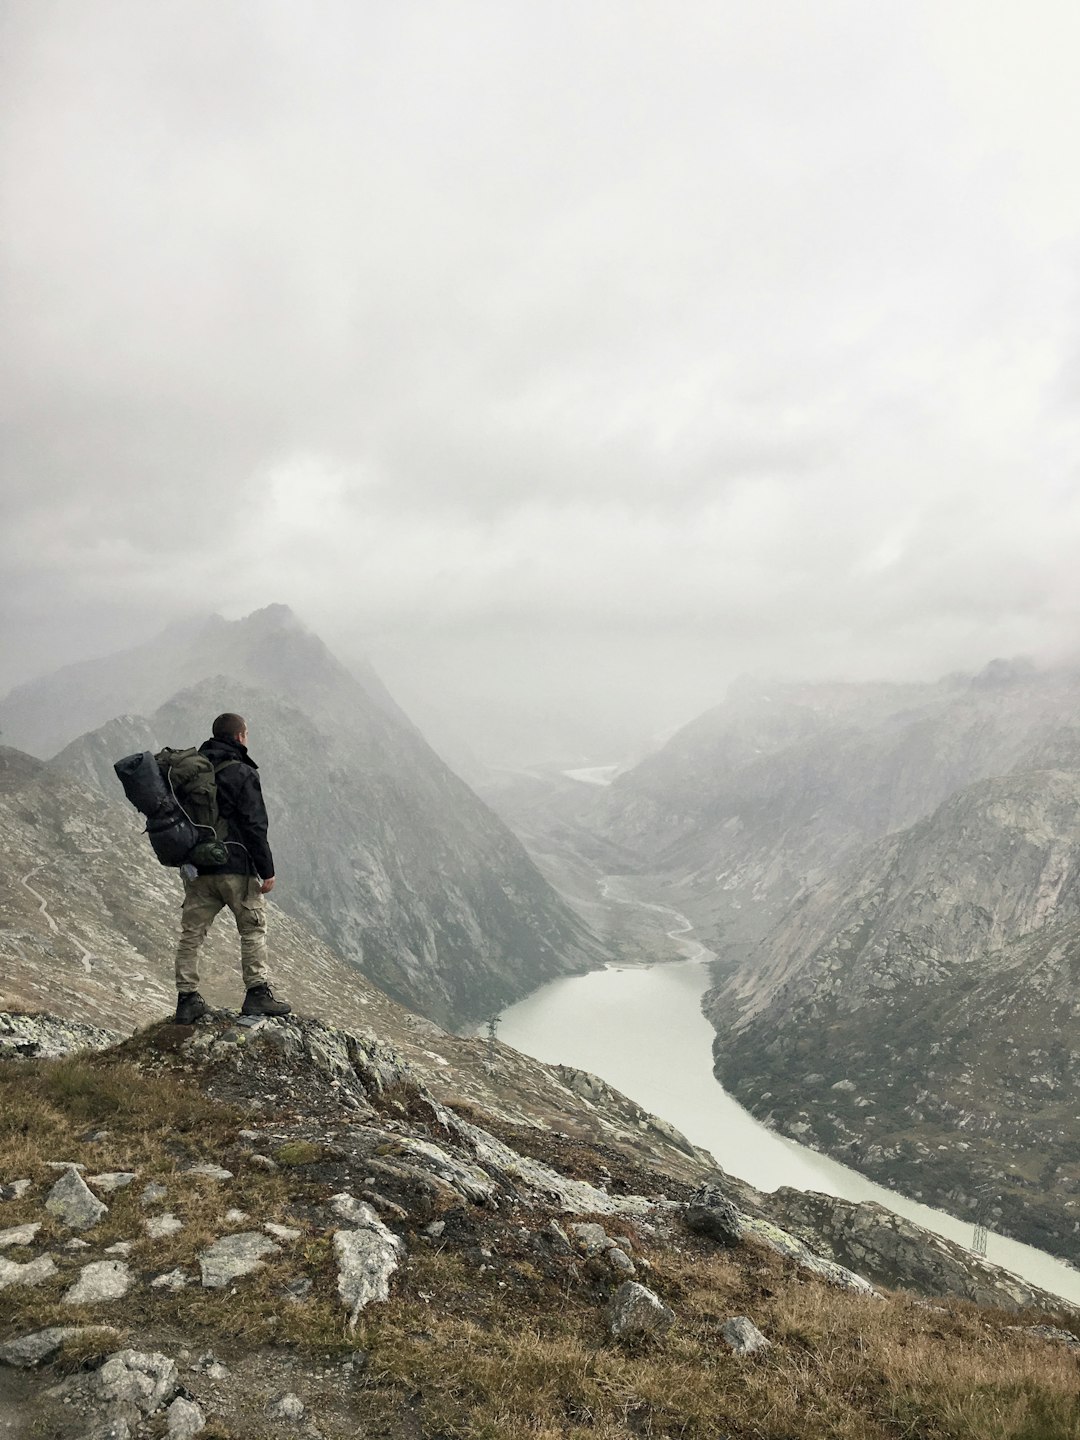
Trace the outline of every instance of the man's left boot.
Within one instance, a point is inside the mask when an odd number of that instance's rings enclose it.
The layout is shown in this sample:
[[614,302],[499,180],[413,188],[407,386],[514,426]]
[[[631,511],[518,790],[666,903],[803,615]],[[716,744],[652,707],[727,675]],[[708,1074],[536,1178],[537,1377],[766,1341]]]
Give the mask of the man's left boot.
[[241,1012],[244,1016],[263,1016],[270,1017],[283,1016],[291,1013],[291,1006],[286,1002],[275,998],[269,985],[264,982],[247,989]]

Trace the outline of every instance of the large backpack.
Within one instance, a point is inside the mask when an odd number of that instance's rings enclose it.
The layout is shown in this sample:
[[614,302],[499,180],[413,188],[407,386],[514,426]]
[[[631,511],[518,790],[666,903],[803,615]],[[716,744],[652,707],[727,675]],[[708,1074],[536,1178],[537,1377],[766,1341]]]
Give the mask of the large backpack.
[[147,818],[146,831],[160,864],[173,867],[188,863],[198,866],[223,865],[229,860],[226,845],[227,823],[219,814],[216,775],[227,766],[241,762],[233,757],[216,765],[196,749],[164,749],[155,755],[148,752],[131,755],[115,763],[114,769],[130,802]]

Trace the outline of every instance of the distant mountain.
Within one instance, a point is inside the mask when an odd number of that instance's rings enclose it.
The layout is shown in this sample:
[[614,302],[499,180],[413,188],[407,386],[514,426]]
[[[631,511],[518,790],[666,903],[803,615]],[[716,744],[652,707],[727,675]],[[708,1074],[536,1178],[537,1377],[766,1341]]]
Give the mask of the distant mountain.
[[857,863],[804,894],[740,970],[707,997],[706,1010],[717,1031],[717,1074],[755,1113],[790,1133],[955,1212],[985,1204],[1012,1234],[1071,1258],[1080,1258],[1080,1118],[1075,1103],[1080,1078],[1080,772],[1022,771],[970,785],[913,826],[872,846]]
[[[358,677],[344,667],[285,607],[275,606],[237,622],[211,621],[178,653],[176,670],[188,683],[143,716],[129,714],[132,695],[167,689],[163,668],[150,681],[143,669],[144,652],[110,658],[100,676],[89,666],[75,667],[90,696],[99,697],[108,681],[118,686],[113,717],[66,746],[52,764],[95,783],[112,803],[125,804],[112,770],[112,761],[135,750],[201,743],[216,712],[237,709],[249,722],[252,752],[262,766],[279,880],[276,898],[390,994],[442,1023],[458,1025],[485,1017],[548,979],[602,962],[607,952],[543,878],[509,830],[433,752],[371,672]],[[22,719],[37,734],[49,733],[47,718],[76,677],[69,671],[20,698]],[[76,692],[69,709],[79,712]]]
[[624,848],[638,869],[676,876],[697,899],[699,912],[716,921],[719,944],[759,940],[800,892],[855,857],[865,846],[928,815],[951,794],[983,778],[1022,768],[1071,763],[1080,753],[1080,673],[1070,670],[1040,673],[1024,662],[995,662],[976,677],[952,676],[934,684],[738,685],[726,702],[679,731],[666,745],[593,798],[589,825],[607,841]]

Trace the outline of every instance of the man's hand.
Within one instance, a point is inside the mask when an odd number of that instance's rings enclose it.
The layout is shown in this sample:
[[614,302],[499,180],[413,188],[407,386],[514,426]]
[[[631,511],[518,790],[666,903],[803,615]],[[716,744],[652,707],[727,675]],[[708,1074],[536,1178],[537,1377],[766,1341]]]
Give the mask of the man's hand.
[[262,880],[260,887],[260,893],[267,894],[274,888],[275,881],[275,877],[271,876]]

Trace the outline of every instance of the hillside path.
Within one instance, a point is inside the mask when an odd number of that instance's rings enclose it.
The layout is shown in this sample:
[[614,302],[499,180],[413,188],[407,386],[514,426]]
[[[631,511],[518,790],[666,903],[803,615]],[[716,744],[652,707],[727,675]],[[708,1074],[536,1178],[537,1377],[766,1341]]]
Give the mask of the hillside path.
[[[20,883],[39,903],[39,910],[53,934],[60,935],[61,931],[56,921],[49,912],[46,898],[31,886],[29,882],[45,866],[37,866],[20,879]],[[96,958],[73,936],[66,936],[76,947],[80,952],[79,959],[87,973],[92,973],[92,961]]]

